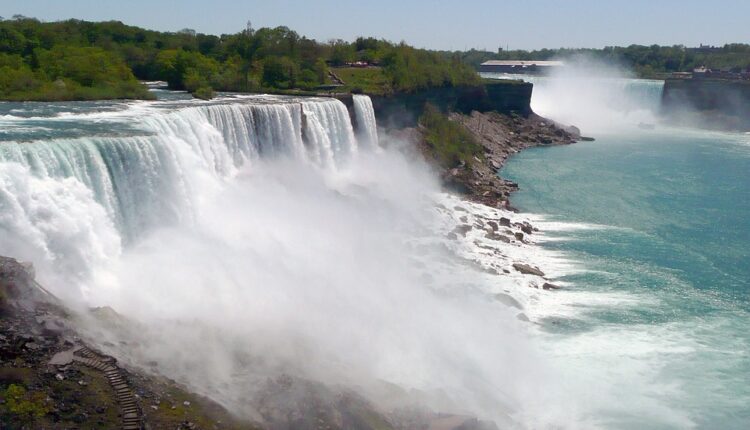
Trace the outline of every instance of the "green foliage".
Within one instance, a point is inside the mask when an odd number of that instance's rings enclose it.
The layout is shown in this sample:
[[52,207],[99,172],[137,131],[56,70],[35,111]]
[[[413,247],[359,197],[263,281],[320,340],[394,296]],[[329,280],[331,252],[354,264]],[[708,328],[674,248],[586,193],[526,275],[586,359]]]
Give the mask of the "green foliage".
[[460,124],[452,121],[438,109],[429,103],[425,105],[424,112],[419,121],[425,132],[425,138],[439,163],[445,167],[450,168],[457,166],[461,163],[472,164],[474,157],[482,157],[482,147],[476,141],[470,132]]
[[212,88],[207,86],[197,88],[194,92],[193,90],[192,95],[197,98],[205,100],[209,100],[213,98],[215,96],[214,92]]
[[263,61],[263,82],[265,86],[272,88],[279,88],[283,89],[296,87],[295,86],[299,72],[299,65],[289,58],[290,57],[270,57]]
[[0,68],[7,67],[0,83],[0,99],[58,100],[95,97],[118,98],[149,98],[149,92],[132,83],[137,79],[167,81],[170,87],[194,92],[203,87],[223,91],[311,91],[328,82],[328,67],[340,67],[356,60],[383,66],[382,70],[364,73],[362,81],[345,89],[383,94],[393,91],[413,91],[436,86],[477,84],[477,74],[456,56],[448,58],[441,54],[372,38],[361,37],[352,43],[340,40],[322,43],[303,37],[286,27],[247,29],[238,33],[218,36],[201,34],[187,28],[175,33],[151,31],[114,21],[92,22],[77,20],[43,23],[33,19],[21,17],[13,20],[0,20]]
[[384,68],[392,83],[395,90],[409,92],[432,87],[467,85],[478,85],[481,79],[473,70],[456,58],[447,61],[444,57],[437,53],[424,50],[420,50],[401,44],[388,52],[383,59]]
[[11,384],[4,390],[0,390],[0,397],[5,401],[0,407],[0,414],[9,418],[6,422],[13,422],[21,424],[29,424],[49,413],[49,409],[45,401],[46,397],[43,393],[37,392],[29,392],[21,385],[15,384]]
[[710,68],[744,70],[750,67],[750,44],[727,44],[722,47],[714,48],[705,47],[689,48],[682,45],[666,46],[653,45],[649,46],[635,45],[624,47],[606,47],[602,49],[544,49],[533,51],[516,50],[492,52],[475,50],[463,52],[444,52],[445,57],[459,55],[462,61],[476,67],[486,60],[545,60],[583,55],[589,58],[623,66],[632,70],[642,77],[653,77],[661,74],[682,71],[692,71],[695,67],[705,66]]
[[198,87],[210,86],[213,81],[219,77],[219,71],[220,67],[219,63],[215,60],[205,56],[199,52],[180,50],[167,50],[161,51],[155,59],[160,71],[160,77],[168,81],[170,87],[174,89],[185,89],[191,92],[195,91]]
[[387,94],[392,92],[391,82],[389,78],[381,67],[370,67],[366,68],[341,68],[335,69],[336,75],[345,82],[345,89],[351,92],[363,92],[369,94]]
[[68,100],[114,98],[152,98],[145,87],[139,83],[126,63],[118,54],[97,46],[80,46],[81,40],[77,40],[68,33],[59,35],[50,33],[44,25],[35,20],[23,19],[10,22],[6,21],[0,22],[0,99],[15,100]]
[[335,66],[340,66],[344,65],[349,62],[353,62],[355,59],[355,51],[354,47],[350,44],[342,40],[337,40],[330,43],[330,51],[331,49],[330,60],[331,64]]
[[134,81],[135,77],[123,61],[116,56],[97,47],[84,47],[62,46],[58,45],[49,50],[39,49],[34,52],[38,65],[38,70],[52,81],[59,79],[69,79],[85,87],[103,86],[125,81]]

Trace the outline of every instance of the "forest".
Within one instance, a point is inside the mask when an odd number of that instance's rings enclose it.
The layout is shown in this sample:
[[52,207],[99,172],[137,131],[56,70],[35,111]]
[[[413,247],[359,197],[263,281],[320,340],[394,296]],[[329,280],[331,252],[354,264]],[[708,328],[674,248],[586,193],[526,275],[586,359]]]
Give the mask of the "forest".
[[500,47],[497,52],[474,50],[442,53],[446,56],[459,56],[462,61],[476,68],[483,62],[489,60],[539,60],[562,59],[579,56],[589,59],[597,60],[633,71],[640,78],[658,78],[671,72],[691,71],[695,68],[703,66],[710,68],[734,71],[747,70],[750,66],[750,44],[733,43],[719,47],[703,46],[692,48],[681,45],[669,46],[650,45],[652,46],[632,45],[625,47],[612,46],[601,49],[544,49],[532,51],[520,50],[506,50]]
[[186,90],[198,97],[211,98],[215,91],[246,92],[268,92],[302,94],[327,91],[380,94],[416,91],[427,88],[479,84],[480,78],[475,71],[479,64],[488,60],[542,60],[582,55],[633,70],[638,77],[658,78],[675,71],[689,71],[698,66],[729,70],[744,70],[750,67],[750,44],[730,44],[720,47],[649,46],[607,47],[600,49],[544,49],[533,51],[499,49],[495,52],[475,50],[449,52],[417,49],[403,42],[395,43],[371,37],[359,37],[355,41],[333,40],[322,42],[307,38],[286,27],[253,29],[249,26],[236,34],[208,35],[185,29],[175,32],[160,32],[127,25],[119,21],[93,22],[74,20],[48,22],[17,15],[9,19],[0,18],[0,100],[79,100],[129,98],[146,99],[154,97],[140,81],[166,81],[171,89]]
[[[158,32],[124,24],[118,21],[92,22],[77,20],[42,22],[33,18],[16,16],[0,20],[0,100],[75,100],[117,98],[145,99],[152,97],[139,80],[163,80],[173,89],[186,90],[201,98],[211,98],[216,91],[251,92],[270,91],[305,92],[340,83],[340,91],[386,93],[415,91],[426,88],[477,84],[480,79],[472,67],[462,62],[459,55],[449,55],[411,47],[406,44],[361,37],[353,42],[333,40],[322,43],[302,36],[286,27],[253,29],[249,26],[238,33],[218,36],[198,33],[190,29],[173,32]],[[346,82],[334,82],[329,71],[338,67],[349,76]],[[357,68],[344,67],[358,62]]]

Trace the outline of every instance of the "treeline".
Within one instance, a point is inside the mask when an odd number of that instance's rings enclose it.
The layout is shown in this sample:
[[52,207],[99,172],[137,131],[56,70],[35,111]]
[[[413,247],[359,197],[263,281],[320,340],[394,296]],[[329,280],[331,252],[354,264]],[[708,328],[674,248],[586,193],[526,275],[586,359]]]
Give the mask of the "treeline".
[[218,36],[197,33],[189,29],[176,32],[159,32],[126,25],[118,21],[94,22],[71,20],[56,22],[41,22],[35,19],[17,16],[12,19],[0,21],[0,99],[148,98],[148,92],[136,80],[165,80],[172,89],[183,89],[203,97],[210,97],[214,90],[252,92],[268,90],[313,90],[330,83],[329,68],[359,61],[377,65],[383,76],[382,92],[397,91],[408,92],[430,87],[475,84],[480,80],[473,68],[463,63],[458,55],[450,56],[372,38],[360,38],[351,43],[339,40],[322,43],[306,38],[285,27],[253,29],[249,28],[238,33]]
[[606,47],[602,49],[544,49],[532,51],[518,50],[499,50],[495,52],[472,50],[464,52],[447,52],[443,54],[452,57],[458,54],[462,61],[477,68],[482,62],[489,60],[547,60],[561,58],[567,58],[583,55],[589,58],[629,68],[642,77],[654,77],[661,74],[684,71],[691,71],[695,68],[703,66],[714,69],[727,69],[733,71],[747,70],[750,66],[750,44],[728,44],[721,47],[707,47],[689,48],[681,45],[669,46],[650,45],[652,46],[634,45],[623,47]]

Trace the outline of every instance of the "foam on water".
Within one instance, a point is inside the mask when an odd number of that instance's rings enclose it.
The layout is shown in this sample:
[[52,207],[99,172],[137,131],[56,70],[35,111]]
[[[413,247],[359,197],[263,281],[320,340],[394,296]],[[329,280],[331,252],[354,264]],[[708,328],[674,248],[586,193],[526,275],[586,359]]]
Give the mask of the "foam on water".
[[[443,411],[478,414],[506,426],[546,427],[554,423],[579,423],[578,406],[553,404],[562,393],[518,315],[544,303],[543,279],[514,271],[514,261],[543,266],[550,278],[572,269],[563,257],[532,245],[537,234],[506,243],[487,238],[489,222],[504,216],[521,223],[522,216],[464,202],[441,193],[429,168],[392,150],[379,150],[371,102],[362,96],[355,99],[356,134],[345,106],[337,100],[255,96],[224,98],[210,102],[172,100],[132,103],[95,113],[79,106],[66,112],[67,104],[44,106],[47,117],[4,120],[7,125],[31,128],[31,134],[11,133],[0,145],[0,253],[35,262],[41,283],[72,304],[111,306],[132,322],[125,327],[98,320],[86,329],[91,341],[135,367],[158,361],[158,372],[175,379],[241,413],[257,418],[256,406],[267,378],[287,374],[357,389],[387,409],[417,402]],[[451,238],[447,235],[465,222],[473,226],[465,236]],[[40,131],[43,123],[66,137],[49,137]]]

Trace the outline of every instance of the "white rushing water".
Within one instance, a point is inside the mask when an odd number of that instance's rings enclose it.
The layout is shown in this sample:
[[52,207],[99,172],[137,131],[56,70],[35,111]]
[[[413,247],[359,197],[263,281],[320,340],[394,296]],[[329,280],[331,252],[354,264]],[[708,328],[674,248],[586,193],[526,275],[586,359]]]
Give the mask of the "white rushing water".
[[[595,142],[582,142],[572,146],[529,150],[510,160],[503,173],[521,185],[521,191],[512,197],[515,205],[544,215],[530,216],[544,232],[545,250],[555,250],[558,260],[553,273],[569,287],[536,303],[526,302],[525,314],[541,324],[540,344],[557,369],[556,379],[569,382],[572,395],[586,404],[585,419],[573,428],[642,429],[702,428],[745,429],[749,421],[747,377],[749,367],[746,258],[747,216],[747,182],[747,139],[742,134],[704,131],[671,125],[659,117],[663,82],[628,78],[622,71],[599,66],[600,76],[591,77],[589,68],[572,65],[569,70],[549,77],[521,77],[534,83],[532,106],[534,111],[554,120],[579,126],[584,134],[597,138]],[[545,269],[549,263],[534,257]]]
[[196,188],[201,186],[200,180],[187,174],[188,170],[199,169],[216,178],[231,177],[241,167],[263,158],[286,156],[323,167],[334,167],[357,152],[357,144],[345,105],[335,100],[319,100],[312,102],[278,103],[225,103],[161,111],[146,108],[102,118],[114,122],[139,120],[141,129],[139,135],[119,136],[89,136],[72,139],[56,139],[28,142],[7,141],[0,146],[0,161],[18,163],[39,178],[74,178],[93,192],[96,199],[106,210],[126,239],[130,239],[153,226],[190,217]]
[[[72,305],[109,306],[132,321],[132,325],[113,327],[99,319],[87,331],[93,341],[135,367],[157,362],[156,371],[182,382],[242,414],[256,418],[266,378],[288,374],[355,389],[386,409],[421,403],[440,411],[476,414],[502,424],[536,428],[579,422],[579,404],[555,402],[564,394],[529,336],[523,308],[532,308],[549,293],[540,289],[541,278],[517,273],[512,267],[513,262],[547,262],[551,278],[564,260],[512,237],[508,243],[491,238],[491,223],[508,216],[514,223],[525,219],[518,215],[469,204],[440,193],[434,174],[414,157],[403,154],[397,141],[380,151],[371,101],[363,96],[355,97],[356,134],[344,104],[331,99],[227,98],[212,102],[132,103],[103,111],[63,105],[51,116],[45,107],[18,107],[2,119],[5,132],[0,148],[0,254],[34,262],[41,283]],[[458,225],[472,227],[466,235],[455,232]]]
[[369,96],[359,95],[353,95],[354,110],[356,115],[357,124],[359,125],[361,130],[359,139],[371,148],[374,148],[378,146],[378,137],[376,120],[372,102]]

